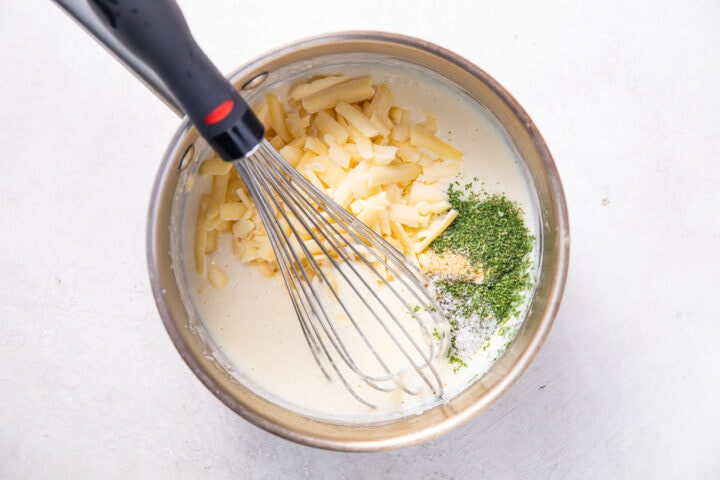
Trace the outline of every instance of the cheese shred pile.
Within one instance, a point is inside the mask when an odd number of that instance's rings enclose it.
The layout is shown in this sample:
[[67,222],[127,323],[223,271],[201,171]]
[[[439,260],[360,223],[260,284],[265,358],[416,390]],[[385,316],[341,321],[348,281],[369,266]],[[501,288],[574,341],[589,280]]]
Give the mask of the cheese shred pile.
[[[410,110],[395,105],[388,84],[374,84],[369,77],[352,78],[338,75],[317,78],[291,87],[284,102],[275,93],[268,93],[254,109],[266,129],[266,137],[287,161],[316,186],[420,265],[428,258],[423,252],[458,216],[448,199],[447,187],[462,171],[463,153],[437,136],[438,120],[428,112],[418,121]],[[222,288],[228,283],[227,275],[216,265],[207,265],[207,257],[217,249],[219,235],[232,235],[233,254],[241,261],[254,264],[267,276],[278,275],[278,266],[264,227],[248,191],[232,165],[214,156],[200,164],[198,175],[212,177],[212,187],[200,200],[195,235],[195,261],[197,273],[207,276],[213,287]]]

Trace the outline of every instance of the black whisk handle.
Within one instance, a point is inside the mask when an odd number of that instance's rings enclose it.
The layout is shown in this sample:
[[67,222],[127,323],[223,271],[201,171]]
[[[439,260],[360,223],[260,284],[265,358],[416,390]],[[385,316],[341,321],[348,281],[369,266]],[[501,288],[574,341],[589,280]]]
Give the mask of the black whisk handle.
[[157,74],[166,85],[200,133],[223,159],[229,161],[244,157],[257,147],[264,135],[264,128],[247,104],[232,85],[218,70],[196,43],[177,4],[172,0],[90,0],[90,4],[98,16],[119,41]]

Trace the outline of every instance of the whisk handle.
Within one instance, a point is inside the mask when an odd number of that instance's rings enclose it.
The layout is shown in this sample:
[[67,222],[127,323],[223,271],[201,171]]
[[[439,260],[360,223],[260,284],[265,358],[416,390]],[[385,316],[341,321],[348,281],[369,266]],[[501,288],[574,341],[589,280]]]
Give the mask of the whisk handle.
[[219,71],[196,43],[178,5],[172,0],[90,0],[91,7],[119,42],[155,72],[166,85],[181,107],[201,134],[224,160],[234,160],[246,156],[259,144],[264,134],[264,128],[247,104],[232,85]]

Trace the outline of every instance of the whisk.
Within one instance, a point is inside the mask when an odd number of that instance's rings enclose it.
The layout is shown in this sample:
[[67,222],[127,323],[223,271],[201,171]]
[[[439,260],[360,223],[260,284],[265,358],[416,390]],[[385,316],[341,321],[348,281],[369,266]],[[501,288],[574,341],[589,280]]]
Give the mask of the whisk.
[[375,406],[364,393],[363,384],[382,392],[399,391],[414,395],[424,391],[441,398],[443,385],[434,361],[446,350],[449,336],[447,324],[422,272],[384,239],[333,201],[295,170],[264,138],[264,128],[247,104],[195,43],[179,8],[173,0],[90,0],[91,6],[115,38],[158,75],[201,134],[222,159],[233,162],[248,189],[262,219],[305,339],[323,375],[329,380],[337,379],[355,399],[371,407]]

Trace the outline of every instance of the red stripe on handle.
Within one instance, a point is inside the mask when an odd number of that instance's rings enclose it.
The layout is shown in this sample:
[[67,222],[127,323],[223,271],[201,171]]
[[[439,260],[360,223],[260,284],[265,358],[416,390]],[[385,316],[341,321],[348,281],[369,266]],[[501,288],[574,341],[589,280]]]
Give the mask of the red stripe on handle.
[[228,99],[220,104],[204,118],[204,124],[211,125],[217,123],[221,121],[227,117],[232,110],[234,106],[234,102],[232,99]]

